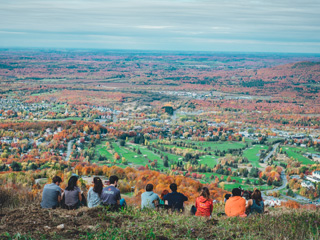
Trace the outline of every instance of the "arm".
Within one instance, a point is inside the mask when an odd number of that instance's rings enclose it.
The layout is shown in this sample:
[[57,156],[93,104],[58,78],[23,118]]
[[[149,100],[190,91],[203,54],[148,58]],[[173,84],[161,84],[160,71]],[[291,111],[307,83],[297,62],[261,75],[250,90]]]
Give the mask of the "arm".
[[81,202],[82,201],[82,197],[81,192],[77,193],[79,194],[79,201]]
[[253,204],[252,199],[249,199],[246,206],[246,210],[248,210],[252,205]]
[[183,201],[188,201],[188,198],[184,195],[182,193],[183,197]]

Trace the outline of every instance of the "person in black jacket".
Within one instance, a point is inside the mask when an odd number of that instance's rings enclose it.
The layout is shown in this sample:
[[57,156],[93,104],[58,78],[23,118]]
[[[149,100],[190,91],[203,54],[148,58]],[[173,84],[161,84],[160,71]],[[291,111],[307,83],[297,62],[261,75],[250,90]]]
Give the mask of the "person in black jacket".
[[180,212],[184,211],[184,208],[183,203],[189,199],[184,195],[181,193],[177,192],[177,184],[173,183],[170,186],[170,188],[172,192],[168,194],[163,197],[163,200],[167,200],[168,202],[169,207],[171,207],[173,211],[176,210],[180,211]]

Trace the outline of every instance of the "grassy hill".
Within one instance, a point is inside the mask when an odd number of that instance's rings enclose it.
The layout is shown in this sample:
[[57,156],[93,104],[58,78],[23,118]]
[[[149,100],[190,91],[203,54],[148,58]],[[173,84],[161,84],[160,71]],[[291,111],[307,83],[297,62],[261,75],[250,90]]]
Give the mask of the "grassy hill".
[[[138,207],[131,206],[120,212],[108,212],[104,209],[99,207],[94,209],[82,208],[77,210],[69,211],[61,209],[51,210],[42,209],[37,205],[12,209],[6,209],[1,216],[0,225],[0,239],[120,239],[223,239],[319,239],[320,218],[320,214],[319,210],[294,209],[278,208],[269,210],[269,213],[257,216],[252,216],[245,218],[227,218],[219,215],[218,213],[223,212],[223,204],[216,204],[214,210],[213,215],[213,219],[209,219],[192,216],[189,213],[190,205],[183,214],[171,213],[164,211],[141,211]],[[60,230],[56,227],[64,223],[64,228]]]

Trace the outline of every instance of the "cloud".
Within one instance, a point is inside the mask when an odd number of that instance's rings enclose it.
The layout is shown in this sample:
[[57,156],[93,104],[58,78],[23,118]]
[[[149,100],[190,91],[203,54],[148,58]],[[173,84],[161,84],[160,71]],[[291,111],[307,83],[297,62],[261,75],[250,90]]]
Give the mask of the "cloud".
[[146,29],[163,29],[172,28],[172,26],[153,26],[147,25],[143,25],[141,26],[136,26],[137,28]]
[[[280,43],[284,44],[291,43],[290,51],[304,51],[304,43],[313,42],[320,42],[320,2],[316,0],[271,0],[267,1],[261,0],[121,0],[114,1],[104,0],[0,0],[0,47],[15,44],[21,46],[32,46],[33,42],[38,45],[50,47],[52,45],[64,47],[64,43],[72,41],[82,42],[87,43],[90,36],[95,36],[101,44],[108,39],[118,37],[118,48],[131,44],[127,41],[144,43],[136,47],[162,49],[184,48],[188,50],[206,49],[211,50],[225,50],[237,48],[241,51],[249,48],[250,41],[261,47],[256,49],[265,50],[264,43],[268,43],[272,51],[281,51],[285,49]],[[305,51],[313,52],[320,52],[317,44],[306,46]],[[219,46],[215,47],[212,43],[223,43],[223,49]],[[195,42],[203,44],[198,47]],[[24,34],[22,39],[19,35]],[[296,44],[296,49],[292,44]],[[186,37],[184,41],[180,40]]]

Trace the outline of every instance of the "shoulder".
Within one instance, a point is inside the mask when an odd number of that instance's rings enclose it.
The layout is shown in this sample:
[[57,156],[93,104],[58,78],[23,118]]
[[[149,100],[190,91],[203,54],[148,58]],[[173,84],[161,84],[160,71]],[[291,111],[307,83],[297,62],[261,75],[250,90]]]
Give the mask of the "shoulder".
[[77,187],[74,189],[78,192],[82,192],[81,191],[79,187]]

